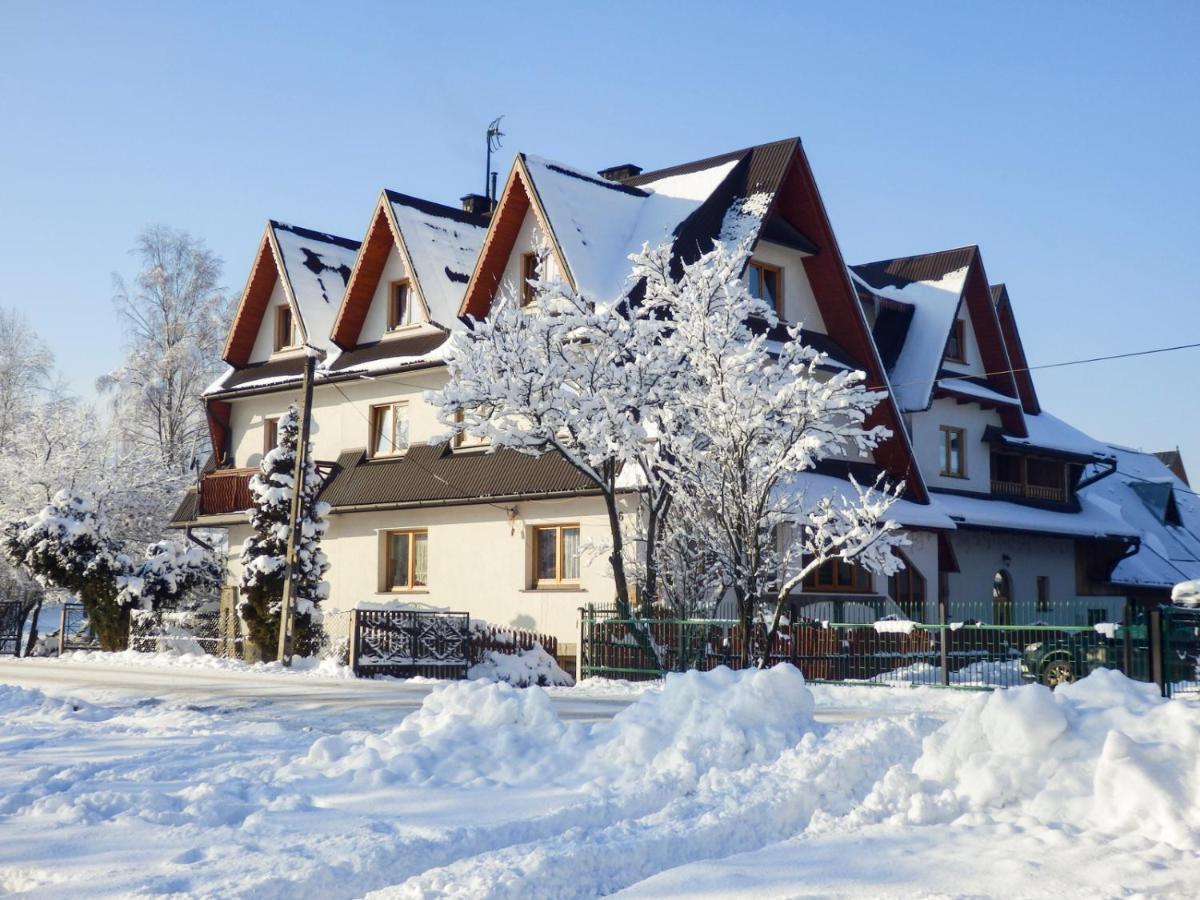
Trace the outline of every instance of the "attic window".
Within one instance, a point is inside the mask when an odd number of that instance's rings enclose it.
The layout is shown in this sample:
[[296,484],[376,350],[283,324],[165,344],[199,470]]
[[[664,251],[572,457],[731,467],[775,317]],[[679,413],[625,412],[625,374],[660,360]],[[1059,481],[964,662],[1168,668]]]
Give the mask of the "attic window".
[[783,311],[782,296],[782,288],[783,274],[781,268],[755,261],[750,261],[747,272],[750,292],[752,296],[762,300],[773,308],[777,315],[782,316]]
[[390,286],[387,325],[389,331],[394,330],[411,323],[411,291],[407,278],[391,282]]
[[534,302],[536,298],[536,290],[530,282],[541,279],[540,266],[540,260],[538,254],[530,252],[522,255],[521,260],[521,300],[522,306],[526,306]]
[[944,360],[960,363],[966,363],[965,350],[965,321],[955,318],[946,347]]
[[293,316],[289,306],[284,305],[275,308],[274,335],[273,349],[279,351],[296,347],[298,344],[298,340]]

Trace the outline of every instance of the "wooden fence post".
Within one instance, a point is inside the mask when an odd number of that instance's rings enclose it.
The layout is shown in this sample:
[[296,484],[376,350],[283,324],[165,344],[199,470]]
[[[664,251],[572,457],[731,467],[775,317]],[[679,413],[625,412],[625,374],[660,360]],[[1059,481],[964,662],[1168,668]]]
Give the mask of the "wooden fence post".
[[359,610],[356,608],[351,611],[349,626],[349,664],[356,677],[358,673],[359,645],[358,647],[358,628]]
[[948,619],[947,602],[945,596],[939,596],[938,603],[938,616],[941,627],[940,632],[939,650],[941,674],[941,682],[943,686],[949,686],[950,680],[948,647],[950,638],[950,629]]
[[586,629],[585,610],[582,606],[578,608],[579,620],[579,642],[576,655],[575,664],[575,680],[577,684],[583,679],[583,657],[585,645]]
[[58,655],[61,659],[65,649],[65,638],[68,615],[68,601],[64,600],[60,609],[60,626],[58,640]]

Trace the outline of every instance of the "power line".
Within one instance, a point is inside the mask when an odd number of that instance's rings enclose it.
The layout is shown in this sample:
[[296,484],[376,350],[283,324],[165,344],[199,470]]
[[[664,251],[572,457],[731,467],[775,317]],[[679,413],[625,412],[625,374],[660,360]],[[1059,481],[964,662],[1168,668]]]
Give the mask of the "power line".
[[942,375],[936,376],[932,381],[920,380],[904,382],[888,382],[892,388],[933,383],[938,381],[967,380],[974,378],[1034,371],[1151,355],[1188,349],[1200,348],[1200,342],[1191,343],[1103,356],[1076,359],[1024,367],[986,371],[982,373]]

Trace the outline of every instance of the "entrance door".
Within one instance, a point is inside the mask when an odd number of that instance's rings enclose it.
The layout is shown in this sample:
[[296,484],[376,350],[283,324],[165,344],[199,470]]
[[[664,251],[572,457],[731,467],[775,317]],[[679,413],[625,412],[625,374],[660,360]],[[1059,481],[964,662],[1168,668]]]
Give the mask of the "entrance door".
[[995,573],[993,581],[992,602],[992,613],[993,617],[992,624],[997,625],[1013,625],[1011,579],[1006,571],[1000,570]]

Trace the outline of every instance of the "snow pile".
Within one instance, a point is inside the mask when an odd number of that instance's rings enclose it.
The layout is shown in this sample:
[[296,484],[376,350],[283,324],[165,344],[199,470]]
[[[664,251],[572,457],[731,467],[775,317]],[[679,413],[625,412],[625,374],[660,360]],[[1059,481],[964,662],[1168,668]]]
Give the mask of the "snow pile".
[[1200,771],[1195,762],[1200,751],[1200,708],[1185,702],[1162,700],[1154,686],[1135,682],[1114,671],[1100,669],[1079,682],[1051,691],[1036,685],[991,693],[966,708],[961,716],[926,739],[920,757],[911,768],[893,767],[865,802],[861,812],[912,824],[952,823],[970,826],[989,824],[999,819],[1019,819],[1055,828],[1140,836],[1186,850],[1200,849]]
[[554,657],[537,644],[531,649],[508,653],[491,650],[485,652],[481,661],[472,666],[469,671],[469,678],[506,683],[517,687],[544,686],[572,687],[575,680],[559,667]]
[[290,772],[294,776],[321,775],[375,785],[397,783],[470,786],[547,784],[629,788],[632,793],[654,785],[691,785],[713,770],[738,771],[750,765],[768,763],[796,745],[812,727],[813,699],[798,668],[783,664],[772,669],[735,672],[723,667],[712,671],[667,675],[661,691],[647,692],[608,722],[592,725],[562,721],[545,690],[476,681],[451,683],[427,696],[420,709],[383,735],[336,735],[320,738]]

